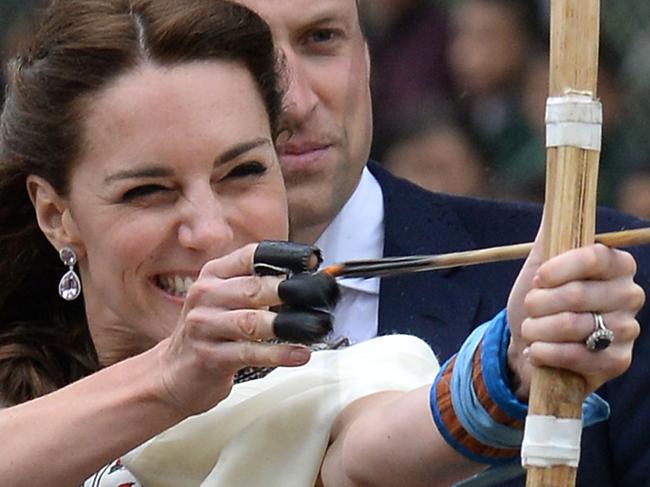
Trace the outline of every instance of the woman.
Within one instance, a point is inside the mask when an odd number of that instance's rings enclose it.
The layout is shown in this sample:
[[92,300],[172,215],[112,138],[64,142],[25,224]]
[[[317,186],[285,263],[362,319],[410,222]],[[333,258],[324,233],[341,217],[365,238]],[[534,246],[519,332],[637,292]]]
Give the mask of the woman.
[[[244,8],[220,0],[53,0],[30,47],[10,64],[8,96],[2,117],[0,147],[0,243],[2,247],[0,311],[3,402],[9,407],[0,412],[0,437],[11,440],[0,467],[0,483],[8,485],[76,485],[107,464],[166,429],[231,397],[234,374],[244,366],[303,366],[310,358],[309,348],[296,344],[268,344],[260,340],[273,337],[274,313],[267,308],[278,304],[279,277],[251,275],[254,241],[287,237],[287,214],[284,188],[273,144],[279,130],[280,104],[271,36],[264,22]],[[540,267],[533,255],[513,291],[508,317],[513,331],[508,354],[519,396],[525,399],[531,363],[562,365],[584,375],[588,393],[626,368],[639,326],[633,318],[644,297],[633,281],[634,263],[629,254],[594,246],[562,256]],[[485,467],[451,448],[432,423],[432,410],[446,407],[428,397],[437,366],[431,357],[429,371],[413,380],[419,386],[409,393],[368,391],[335,414],[313,478],[324,485],[417,483],[445,485]],[[597,358],[582,343],[593,327],[589,310],[600,309],[616,334],[616,343]],[[63,302],[56,293],[68,300],[80,294],[74,273],[58,279],[77,264],[84,301]],[[508,338],[503,313],[486,334]],[[557,299],[568,286],[576,299]],[[522,328],[525,294],[528,319]]]

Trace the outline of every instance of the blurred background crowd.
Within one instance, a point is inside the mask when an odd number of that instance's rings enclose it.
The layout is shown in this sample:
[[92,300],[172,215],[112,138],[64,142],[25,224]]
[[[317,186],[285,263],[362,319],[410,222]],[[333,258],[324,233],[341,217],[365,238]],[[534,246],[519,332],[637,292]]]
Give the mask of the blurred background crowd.
[[[373,156],[394,172],[435,191],[509,199],[543,201],[545,161],[544,138],[544,111],[548,88],[548,56],[549,0],[363,0],[363,14],[372,55],[375,128]],[[599,84],[599,94],[604,106],[604,136],[600,170],[599,193],[600,203],[624,209],[647,218],[650,214],[650,4],[647,0],[601,0],[602,26]]]
[[[548,90],[548,46],[549,0],[361,0],[361,13],[371,51],[375,134],[372,156],[390,170],[431,190],[471,196],[538,201],[543,201],[545,160],[544,139],[544,108]],[[604,108],[603,145],[600,169],[599,202],[650,219],[650,2],[646,0],[601,0],[602,16],[599,92]],[[0,0],[0,58],[5,58],[27,27],[30,9],[38,0]]]

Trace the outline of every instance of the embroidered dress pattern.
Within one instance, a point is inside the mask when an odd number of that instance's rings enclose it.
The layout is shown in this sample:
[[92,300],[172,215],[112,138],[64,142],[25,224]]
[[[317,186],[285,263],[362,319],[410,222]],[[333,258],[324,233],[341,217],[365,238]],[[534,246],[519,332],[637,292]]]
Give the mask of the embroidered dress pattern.
[[121,459],[117,459],[112,463],[104,467],[91,477],[84,482],[80,487],[144,487],[126,468],[121,462]]

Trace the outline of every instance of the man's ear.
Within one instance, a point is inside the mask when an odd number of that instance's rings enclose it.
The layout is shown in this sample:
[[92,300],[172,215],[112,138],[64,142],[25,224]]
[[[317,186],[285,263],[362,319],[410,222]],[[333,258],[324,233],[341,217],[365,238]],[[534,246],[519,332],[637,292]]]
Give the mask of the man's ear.
[[26,182],[27,190],[35,210],[38,224],[40,229],[54,247],[58,250],[65,246],[72,246],[79,252],[81,243],[78,230],[71,213],[67,200],[60,196],[48,181],[36,175],[28,175]]

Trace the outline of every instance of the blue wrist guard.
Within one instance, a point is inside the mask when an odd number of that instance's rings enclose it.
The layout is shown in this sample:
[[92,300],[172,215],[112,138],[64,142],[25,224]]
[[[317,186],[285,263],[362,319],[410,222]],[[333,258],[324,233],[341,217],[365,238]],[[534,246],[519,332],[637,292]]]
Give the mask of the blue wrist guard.
[[[519,401],[512,391],[508,377],[507,352],[510,336],[505,309],[491,320],[476,328],[466,340],[457,354],[443,364],[431,388],[430,403],[435,423],[445,440],[458,452],[476,462],[493,465],[508,464],[519,457],[523,433],[524,420],[527,413],[527,405]],[[605,419],[609,416],[609,405],[595,394],[590,394],[583,404],[583,425],[586,426]]]

